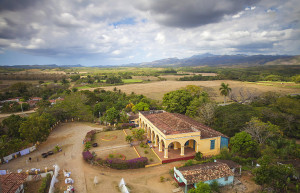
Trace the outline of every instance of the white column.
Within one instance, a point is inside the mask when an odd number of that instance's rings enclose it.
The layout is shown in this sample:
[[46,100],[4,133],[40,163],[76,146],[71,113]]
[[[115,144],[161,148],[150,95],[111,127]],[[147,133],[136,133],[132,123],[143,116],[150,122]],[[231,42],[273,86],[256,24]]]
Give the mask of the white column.
[[154,142],[154,147],[157,147],[158,146],[157,141],[157,135],[155,135],[155,140],[154,138],[155,144]]
[[162,141],[160,141],[159,144],[159,152],[162,152]]
[[179,155],[184,156],[184,146],[181,146],[181,154]]
[[169,148],[165,147],[164,152],[164,158],[168,158],[168,149]]
[[150,133],[151,139],[152,144],[153,142],[153,137],[154,139],[153,132]]
[[177,150],[178,148],[178,142],[174,142],[174,150]]

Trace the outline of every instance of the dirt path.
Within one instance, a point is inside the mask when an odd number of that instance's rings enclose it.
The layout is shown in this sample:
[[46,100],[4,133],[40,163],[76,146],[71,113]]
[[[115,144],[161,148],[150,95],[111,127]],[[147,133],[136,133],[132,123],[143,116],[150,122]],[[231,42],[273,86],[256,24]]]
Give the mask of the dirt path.
[[[6,164],[0,166],[0,169],[7,169],[15,173],[19,169],[23,169],[23,171],[33,168],[38,168],[42,169],[46,167],[52,168],[54,164],[58,164],[61,168],[72,172],[71,176],[75,181],[74,185],[76,192],[85,193],[94,193],[103,192],[110,193],[119,192],[117,186],[121,179],[124,178],[131,188],[133,193],[135,192],[139,193],[148,192],[158,193],[171,192],[171,190],[175,188],[170,182],[159,182],[161,175],[169,176],[168,172],[173,166],[172,164],[164,165],[156,167],[133,170],[126,170],[122,171],[92,166],[83,161],[81,154],[83,150],[82,141],[87,132],[96,128],[84,123],[63,123],[51,133],[46,142],[42,143],[38,148],[38,150],[28,155],[21,157]],[[56,144],[62,147],[63,151],[46,158],[41,158],[41,153],[52,150]],[[100,184],[94,186],[93,182],[95,176],[98,176]],[[26,160],[31,157],[32,161],[26,164]]]
[[28,111],[20,112],[10,113],[0,114],[0,119],[3,118],[9,117],[9,116],[13,114],[17,115],[30,114],[35,112],[35,110],[30,110]]

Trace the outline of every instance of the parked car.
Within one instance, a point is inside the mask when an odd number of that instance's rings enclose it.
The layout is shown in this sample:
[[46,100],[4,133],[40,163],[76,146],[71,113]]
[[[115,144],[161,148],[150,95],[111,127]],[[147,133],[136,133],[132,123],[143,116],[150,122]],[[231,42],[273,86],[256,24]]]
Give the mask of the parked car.
[[93,147],[97,147],[99,145],[97,143],[93,143],[92,145]]
[[48,151],[47,154],[49,155],[53,155],[55,153],[52,151]]
[[42,157],[45,158],[49,155],[46,153],[42,153]]

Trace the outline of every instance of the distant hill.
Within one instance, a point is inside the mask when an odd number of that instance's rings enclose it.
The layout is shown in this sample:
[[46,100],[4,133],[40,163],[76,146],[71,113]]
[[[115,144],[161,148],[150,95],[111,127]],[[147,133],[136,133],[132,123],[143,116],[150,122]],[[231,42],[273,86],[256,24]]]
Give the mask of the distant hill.
[[288,58],[279,59],[272,61],[268,62],[264,65],[300,65],[300,56],[292,56],[294,57]]
[[0,66],[0,67],[7,68],[13,68],[30,69],[47,69],[60,68],[64,68],[79,67],[83,67],[83,66],[79,64],[73,65],[61,65],[51,64],[48,64],[44,65],[20,65],[4,66]]
[[175,58],[170,58],[158,60],[152,62],[148,62],[137,64],[137,66],[158,67],[173,67],[196,66],[222,66],[243,65],[249,66],[266,65],[264,64],[272,65],[271,61],[272,62],[280,64],[282,60],[282,65],[290,64],[294,64],[299,63],[300,56],[278,55],[220,55],[205,54],[201,55],[195,55],[191,57],[181,59]]

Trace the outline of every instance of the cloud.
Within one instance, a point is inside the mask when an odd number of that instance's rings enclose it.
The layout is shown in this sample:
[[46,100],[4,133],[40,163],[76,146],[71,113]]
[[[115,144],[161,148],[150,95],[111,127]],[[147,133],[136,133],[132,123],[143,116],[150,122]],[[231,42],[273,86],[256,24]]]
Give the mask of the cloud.
[[188,28],[201,26],[206,24],[213,23],[220,21],[226,15],[233,15],[243,10],[248,6],[258,2],[258,0],[212,0],[208,1],[204,0],[184,0],[186,1],[178,0],[162,0],[158,1],[148,0],[143,0],[136,4],[138,8],[144,11],[149,11],[152,16],[155,20],[161,24],[172,27]]
[[86,62],[90,65],[107,64],[117,64],[150,61],[168,57],[176,57],[180,58],[202,53],[210,52],[216,54],[257,54],[261,53],[290,54],[300,54],[299,0],[288,0],[283,2],[279,0],[250,1],[242,0],[214,0],[210,1],[198,0],[191,1],[165,0],[158,1],[142,0],[133,3],[129,0],[115,1],[105,1],[91,0],[87,1],[73,0],[55,1],[57,0],[37,1],[23,0],[28,3],[22,7],[16,5],[15,1],[6,1],[0,12],[0,48],[1,52],[0,65],[4,63],[4,57],[12,57],[4,53],[11,50],[15,53],[21,53],[33,56],[53,58],[58,61],[77,61]]

